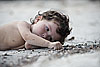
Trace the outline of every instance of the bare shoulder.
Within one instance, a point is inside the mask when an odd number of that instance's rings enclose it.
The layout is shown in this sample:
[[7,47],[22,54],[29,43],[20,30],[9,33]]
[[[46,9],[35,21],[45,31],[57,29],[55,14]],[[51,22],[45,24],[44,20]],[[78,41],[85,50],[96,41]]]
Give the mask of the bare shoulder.
[[23,26],[21,27],[25,26],[23,27],[27,26],[25,27],[30,27],[31,24],[27,23],[29,22],[23,21],[19,21],[21,22],[16,22],[18,26]]
[[30,37],[31,31],[31,24],[28,23],[24,21],[20,22],[18,22],[17,25],[18,30],[21,35],[22,36],[25,41],[29,35]]
[[31,24],[30,24],[25,21],[21,21],[23,22],[18,22],[17,25],[19,32],[22,34],[30,33],[31,31],[30,32],[31,26]]

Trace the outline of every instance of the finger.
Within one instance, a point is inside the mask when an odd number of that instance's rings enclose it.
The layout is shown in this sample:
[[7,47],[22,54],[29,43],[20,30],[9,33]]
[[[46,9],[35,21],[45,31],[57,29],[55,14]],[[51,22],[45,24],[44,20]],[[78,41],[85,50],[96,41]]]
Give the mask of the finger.
[[59,50],[60,48],[60,43],[58,43],[60,42],[56,43],[55,48],[55,50]]
[[58,43],[58,49],[61,49],[62,48],[62,44],[60,43]]

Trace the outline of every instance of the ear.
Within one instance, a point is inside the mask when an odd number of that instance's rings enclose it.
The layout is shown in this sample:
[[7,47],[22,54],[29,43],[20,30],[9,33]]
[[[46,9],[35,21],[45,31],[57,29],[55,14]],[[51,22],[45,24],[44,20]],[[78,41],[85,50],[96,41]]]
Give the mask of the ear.
[[36,23],[40,20],[42,20],[42,16],[38,16],[35,20],[35,24]]

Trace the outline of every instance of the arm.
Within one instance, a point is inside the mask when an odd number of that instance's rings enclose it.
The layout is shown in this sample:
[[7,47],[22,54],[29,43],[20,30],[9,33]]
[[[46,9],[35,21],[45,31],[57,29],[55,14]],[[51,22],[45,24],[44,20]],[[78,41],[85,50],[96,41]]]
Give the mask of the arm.
[[26,41],[25,44],[25,48],[28,49],[36,49],[41,47],[33,45],[27,43]]
[[45,39],[43,39],[43,38],[36,35],[30,32],[32,31],[30,31],[31,25],[26,22],[19,22],[17,26],[18,26],[18,29],[23,39],[29,44],[42,47],[46,47],[51,48],[58,49],[62,48],[62,44],[59,42],[51,42]]
[[18,26],[18,29],[23,39],[29,44],[43,47],[48,47],[50,42],[50,41],[44,39],[30,32],[32,31],[30,31],[31,25],[26,22],[19,22],[17,26]]
[[25,47],[25,45],[21,45],[21,46],[15,48],[11,48],[15,50],[17,49],[21,49]]

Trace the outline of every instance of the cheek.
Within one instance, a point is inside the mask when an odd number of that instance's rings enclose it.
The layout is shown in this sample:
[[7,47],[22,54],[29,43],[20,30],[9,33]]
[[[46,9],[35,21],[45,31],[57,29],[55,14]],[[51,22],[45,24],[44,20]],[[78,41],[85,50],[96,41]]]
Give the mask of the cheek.
[[54,38],[54,40],[58,40],[62,37],[56,32],[56,29],[53,29],[52,35]]
[[45,26],[42,26],[40,29],[40,31],[42,34],[45,33]]
[[36,30],[39,35],[43,34],[45,31],[45,26],[43,25],[41,25],[37,27]]

